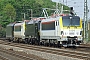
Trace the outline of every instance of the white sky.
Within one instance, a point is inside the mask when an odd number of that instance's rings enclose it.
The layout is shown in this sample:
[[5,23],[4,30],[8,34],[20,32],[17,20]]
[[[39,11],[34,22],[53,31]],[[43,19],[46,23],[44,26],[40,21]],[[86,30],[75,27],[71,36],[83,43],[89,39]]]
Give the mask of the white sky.
[[[84,17],[84,0],[64,0],[64,5],[66,5],[70,7],[73,7],[75,11],[77,14],[78,15],[82,18]],[[86,0],[88,1],[88,10],[89,8],[88,18],[90,18],[90,3],[89,5],[90,1],[90,0]],[[63,0],[53,0],[51,1],[63,3]],[[66,4],[66,2],[67,2],[67,3]]]

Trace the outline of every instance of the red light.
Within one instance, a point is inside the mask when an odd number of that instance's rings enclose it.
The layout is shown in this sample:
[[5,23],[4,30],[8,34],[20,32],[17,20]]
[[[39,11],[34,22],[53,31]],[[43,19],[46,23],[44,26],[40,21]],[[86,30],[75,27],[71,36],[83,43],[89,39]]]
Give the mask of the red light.
[[68,14],[62,14],[59,16],[68,16]]

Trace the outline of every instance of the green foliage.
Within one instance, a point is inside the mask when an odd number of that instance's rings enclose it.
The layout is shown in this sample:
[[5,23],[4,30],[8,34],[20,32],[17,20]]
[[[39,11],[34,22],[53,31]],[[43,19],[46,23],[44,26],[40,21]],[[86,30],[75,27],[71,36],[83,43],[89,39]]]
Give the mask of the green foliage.
[[90,30],[88,30],[88,39],[90,42]]
[[9,22],[14,22],[15,16],[16,18],[16,13],[15,9],[11,4],[7,4],[3,10],[4,14],[4,16],[7,16],[5,17],[11,21]]
[[[26,18],[24,19],[30,19],[31,15],[31,10],[29,9],[32,9],[33,13],[33,17],[37,17],[41,16],[42,12],[42,8],[54,8],[55,10],[56,6],[56,3],[51,1],[52,0],[0,0],[0,24],[4,27],[6,27],[7,24],[14,21],[19,21],[23,19],[24,18],[24,14],[25,12],[25,16]],[[68,9],[67,5],[66,7],[65,5],[64,9]],[[49,13],[51,12],[49,11],[48,11]]]
[[5,28],[1,28],[3,29],[0,29],[0,37],[5,37],[6,33],[6,29]]

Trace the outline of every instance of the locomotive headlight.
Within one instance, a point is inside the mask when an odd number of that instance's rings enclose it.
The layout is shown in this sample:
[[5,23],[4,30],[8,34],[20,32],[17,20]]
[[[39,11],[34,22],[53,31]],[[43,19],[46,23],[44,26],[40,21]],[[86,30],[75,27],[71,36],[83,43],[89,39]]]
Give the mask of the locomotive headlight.
[[65,35],[68,33],[64,32]]
[[82,37],[78,37],[78,40],[82,40]]
[[77,39],[79,38],[74,38]]
[[80,35],[82,35],[82,31],[80,31]]
[[78,31],[76,34],[79,35]]
[[64,31],[64,35],[67,35],[69,33],[65,32]]
[[61,35],[64,34],[63,30],[62,32],[61,30]]

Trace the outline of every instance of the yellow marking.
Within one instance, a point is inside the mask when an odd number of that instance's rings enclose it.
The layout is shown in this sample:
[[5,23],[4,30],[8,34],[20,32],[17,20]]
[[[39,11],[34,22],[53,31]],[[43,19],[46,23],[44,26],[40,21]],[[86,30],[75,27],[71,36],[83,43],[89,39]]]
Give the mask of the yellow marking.
[[60,17],[59,22],[60,28],[63,29],[81,29],[82,27],[82,19],[80,19],[80,26],[75,27],[77,28],[71,26],[69,27],[63,27],[62,17]]
[[79,27],[77,26],[76,28],[74,27],[63,27],[63,29],[76,29],[81,29],[80,25]]
[[60,17],[59,22],[60,28],[63,28],[62,17]]
[[80,25],[82,29],[82,19],[80,19]]
[[25,23],[24,21],[23,27],[25,30]]

